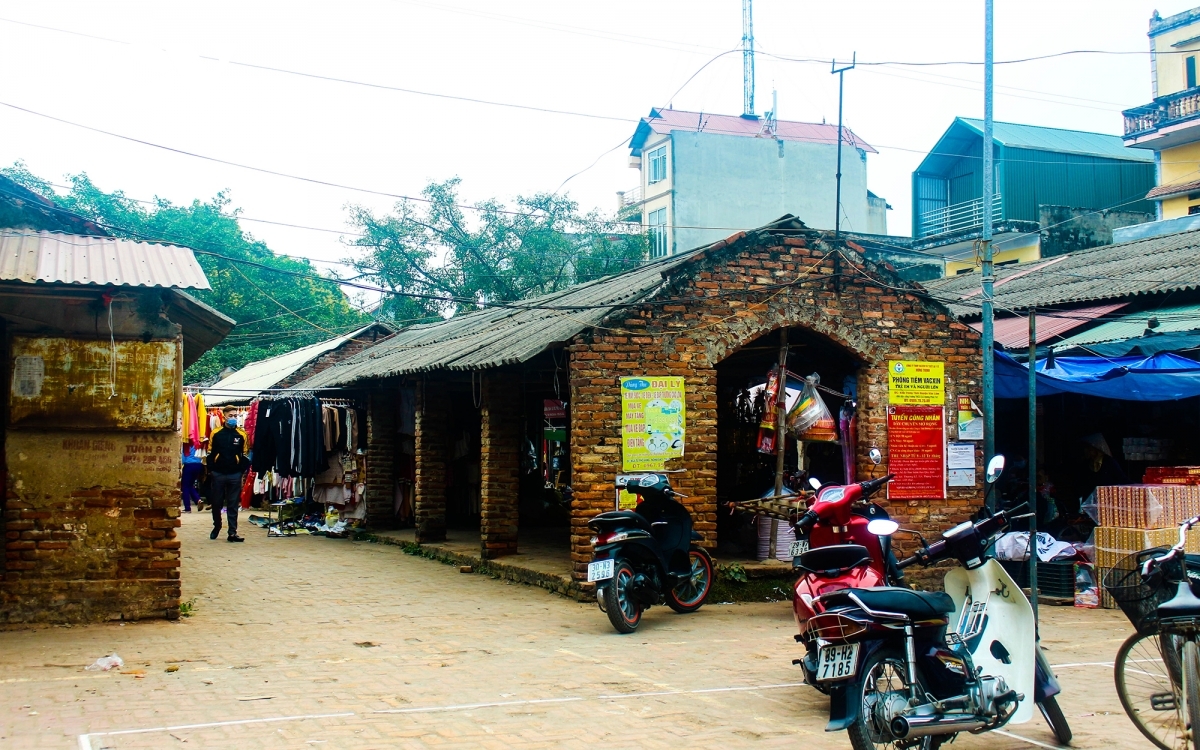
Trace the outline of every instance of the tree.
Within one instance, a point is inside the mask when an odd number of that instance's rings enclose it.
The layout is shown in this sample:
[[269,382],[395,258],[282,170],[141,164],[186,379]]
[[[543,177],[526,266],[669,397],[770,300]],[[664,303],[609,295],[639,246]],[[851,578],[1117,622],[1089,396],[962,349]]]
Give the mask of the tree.
[[59,195],[48,182],[30,173],[23,163],[18,162],[0,173],[56,202],[61,208],[91,219],[115,236],[180,245],[192,248],[213,289],[188,292],[239,322],[227,339],[191,365],[185,373],[186,383],[209,380],[226,367],[238,367],[345,333],[366,323],[369,317],[354,308],[337,284],[293,275],[320,276],[320,272],[307,261],[278,256],[263,243],[241,229],[237,220],[240,209],[232,208],[228,194],[222,191],[211,199],[180,206],[159,198],[149,202],[138,202],[120,191],[104,192],[84,174],[68,176],[69,190]]
[[544,193],[517,198],[513,211],[493,199],[466,209],[458,201],[459,178],[430,183],[422,192],[423,201],[407,200],[396,203],[392,213],[380,216],[361,206],[350,206],[350,222],[362,235],[350,244],[366,253],[351,260],[360,273],[382,287],[413,295],[386,299],[382,309],[394,320],[405,321],[478,309],[490,303],[515,301],[553,292],[581,283],[630,269],[646,259],[649,243],[643,234],[630,232],[627,224],[601,217],[598,212],[580,213],[578,204],[565,197]]

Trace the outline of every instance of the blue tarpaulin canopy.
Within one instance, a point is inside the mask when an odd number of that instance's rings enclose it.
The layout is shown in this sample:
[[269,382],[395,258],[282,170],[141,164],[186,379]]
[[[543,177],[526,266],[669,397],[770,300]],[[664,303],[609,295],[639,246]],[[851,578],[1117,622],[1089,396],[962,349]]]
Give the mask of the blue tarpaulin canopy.
[[[1122,400],[1145,401],[1167,401],[1200,396],[1200,363],[1175,354],[1162,352],[1152,356],[1100,357],[1054,357],[1053,367],[1048,368],[1046,359],[1036,360],[1037,396],[1073,393]],[[1028,398],[1028,367],[1004,353],[996,352],[995,394],[997,398]]]

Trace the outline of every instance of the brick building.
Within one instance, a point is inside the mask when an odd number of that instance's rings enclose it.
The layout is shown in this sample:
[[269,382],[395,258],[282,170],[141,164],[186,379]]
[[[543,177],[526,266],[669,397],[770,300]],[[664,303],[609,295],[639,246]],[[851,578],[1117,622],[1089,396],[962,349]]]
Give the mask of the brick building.
[[[790,369],[798,373],[817,372],[834,391],[855,392],[859,408],[858,454],[860,477],[871,470],[863,457],[875,445],[887,456],[888,360],[944,361],[947,404],[961,394],[978,398],[981,365],[977,334],[888,270],[866,262],[856,248],[786,216],[770,225],[555,294],[412,328],[303,382],[300,387],[354,387],[369,392],[368,521],[379,527],[389,524],[390,497],[404,453],[412,457],[418,542],[437,542],[454,526],[478,528],[480,557],[493,558],[518,552],[527,540],[554,545],[572,561],[575,580],[582,580],[590,552],[588,519],[614,506],[613,481],[622,464],[620,377],[681,376],[686,390],[685,453],[671,482],[683,493],[705,545],[722,550],[738,547],[718,510],[726,501],[748,499],[770,486],[752,472],[762,454],[747,448],[745,420],[738,421],[737,400],[777,362],[781,329],[787,329]],[[979,503],[978,488],[950,488],[946,499],[905,501],[889,508],[906,526],[935,532],[965,518]],[[548,402],[567,401],[569,474],[558,473],[544,450],[533,472],[531,455],[547,427]],[[812,451],[810,468],[820,477],[840,478],[840,450],[836,459],[824,445]],[[548,495],[564,474],[575,492],[564,512],[555,515]],[[556,532],[534,536],[532,526]]]

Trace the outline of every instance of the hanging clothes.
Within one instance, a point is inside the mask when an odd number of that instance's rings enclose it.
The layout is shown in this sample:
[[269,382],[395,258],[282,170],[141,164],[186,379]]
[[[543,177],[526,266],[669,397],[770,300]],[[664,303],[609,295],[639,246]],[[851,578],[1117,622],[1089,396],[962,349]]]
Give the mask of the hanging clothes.
[[259,400],[253,400],[250,405],[246,415],[243,429],[247,436],[247,440],[249,445],[253,446],[255,435],[259,405]]

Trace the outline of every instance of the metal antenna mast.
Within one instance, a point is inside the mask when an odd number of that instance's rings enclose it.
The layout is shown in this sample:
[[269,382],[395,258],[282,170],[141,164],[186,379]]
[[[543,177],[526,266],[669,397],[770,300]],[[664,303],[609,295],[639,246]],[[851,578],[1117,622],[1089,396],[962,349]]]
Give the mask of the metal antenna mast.
[[754,116],[755,80],[754,45],[752,9],[752,0],[742,0],[743,18],[743,34],[742,41],[744,72],[744,109],[743,116]]
[[856,64],[856,51],[854,51],[850,65],[845,65],[839,68],[835,59],[831,64],[831,73],[839,76],[839,99],[838,122],[835,215],[835,239],[840,236],[840,222],[842,210],[841,197],[842,162],[843,120],[844,73],[855,68]]

